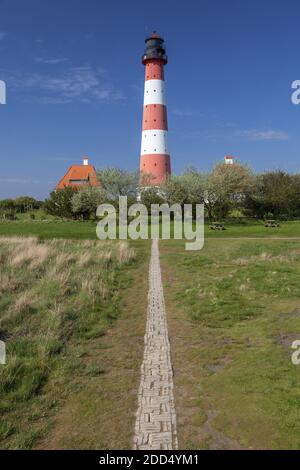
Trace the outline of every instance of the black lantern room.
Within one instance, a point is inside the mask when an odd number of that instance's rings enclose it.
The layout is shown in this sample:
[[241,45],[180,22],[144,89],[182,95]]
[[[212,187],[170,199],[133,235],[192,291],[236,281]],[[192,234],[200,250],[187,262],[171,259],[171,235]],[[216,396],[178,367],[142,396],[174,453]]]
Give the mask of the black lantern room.
[[145,40],[146,46],[144,53],[142,57],[142,63],[145,64],[148,60],[159,59],[157,60],[162,60],[165,65],[167,62],[167,58],[166,51],[164,45],[164,40],[154,31],[150,37],[149,37]]

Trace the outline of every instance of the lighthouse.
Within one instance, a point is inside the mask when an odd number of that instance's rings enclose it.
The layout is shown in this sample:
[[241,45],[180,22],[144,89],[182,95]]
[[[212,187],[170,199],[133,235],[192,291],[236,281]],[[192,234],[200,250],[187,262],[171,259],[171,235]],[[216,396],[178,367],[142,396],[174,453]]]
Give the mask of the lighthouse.
[[142,60],[143,65],[145,65],[144,103],[143,112],[140,167],[140,172],[142,181],[142,186],[159,186],[171,172],[170,158],[168,146],[168,132],[167,113],[165,93],[164,67],[167,63],[167,57],[163,39],[155,31],[153,34],[145,40],[146,46]]

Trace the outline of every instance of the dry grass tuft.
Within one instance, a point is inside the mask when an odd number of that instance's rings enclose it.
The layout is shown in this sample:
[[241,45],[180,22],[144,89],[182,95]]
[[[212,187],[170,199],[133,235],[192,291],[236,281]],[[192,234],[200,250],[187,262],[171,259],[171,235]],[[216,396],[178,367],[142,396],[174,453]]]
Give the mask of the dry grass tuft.
[[13,292],[17,289],[19,284],[15,278],[12,273],[2,272],[0,272],[0,294],[3,294],[9,292]]
[[129,245],[127,241],[122,241],[118,243],[118,251],[117,258],[119,263],[121,264],[126,263],[130,261],[135,258],[135,251],[134,249],[129,247]]
[[99,260],[103,260],[107,262],[112,260],[112,251],[110,250],[106,251],[104,251],[97,254],[97,259]]
[[234,260],[234,263],[238,265],[239,266],[246,266],[260,262],[272,263],[275,262],[285,263],[292,262],[295,260],[295,254],[291,253],[288,255],[279,255],[275,256],[269,253],[262,252],[260,255],[247,257],[238,258]]
[[56,265],[59,267],[71,264],[71,263],[75,263],[77,260],[76,256],[72,254],[66,253],[60,253],[56,258]]
[[21,312],[32,309],[34,306],[34,302],[35,302],[31,292],[28,290],[26,290],[18,297],[13,307],[15,312]]
[[82,290],[83,290],[89,293],[89,294],[93,294],[95,291],[94,283],[92,279],[86,279],[82,280]]
[[52,251],[48,244],[44,244],[38,243],[37,239],[33,237],[29,237],[28,239],[24,238],[15,238],[12,243],[18,246],[11,246],[9,265],[13,268],[29,263],[30,268],[34,269],[47,261]]
[[92,254],[88,252],[85,252],[79,257],[78,261],[78,265],[81,267],[88,265],[92,260],[93,259]]
[[12,244],[21,244],[19,243],[26,244],[30,244],[37,243],[38,241],[37,237],[30,236],[28,237],[0,237],[0,246],[2,243],[11,245]]

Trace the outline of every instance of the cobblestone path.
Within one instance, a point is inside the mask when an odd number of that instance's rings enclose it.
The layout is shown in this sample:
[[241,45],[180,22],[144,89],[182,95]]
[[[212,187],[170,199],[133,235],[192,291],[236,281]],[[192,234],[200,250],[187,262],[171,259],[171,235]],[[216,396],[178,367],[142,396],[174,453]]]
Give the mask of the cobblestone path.
[[172,369],[164,300],[159,257],[158,240],[153,240],[152,244],[149,274],[148,306],[144,356],[141,368],[141,379],[138,400],[138,408],[136,420],[134,442],[134,449],[150,450],[169,449],[177,449],[176,420],[173,391],[173,374]]

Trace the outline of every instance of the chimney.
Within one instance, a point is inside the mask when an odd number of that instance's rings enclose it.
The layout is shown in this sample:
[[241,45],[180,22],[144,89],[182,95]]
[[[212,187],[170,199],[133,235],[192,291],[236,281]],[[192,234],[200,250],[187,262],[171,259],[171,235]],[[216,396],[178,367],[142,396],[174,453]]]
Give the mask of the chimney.
[[85,166],[89,165],[89,160],[87,156],[84,156],[83,159],[83,165]]

